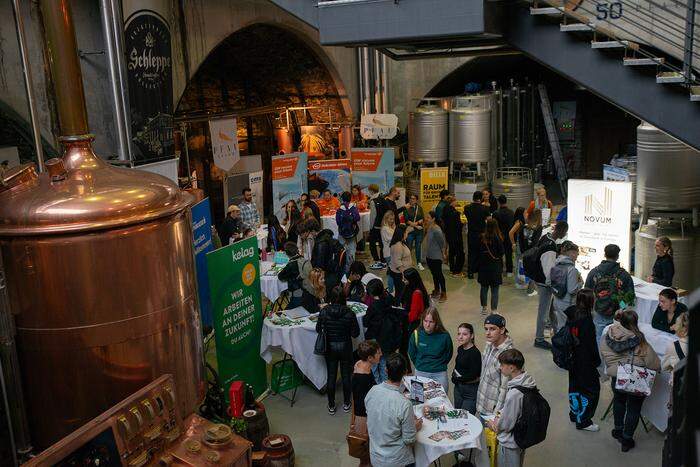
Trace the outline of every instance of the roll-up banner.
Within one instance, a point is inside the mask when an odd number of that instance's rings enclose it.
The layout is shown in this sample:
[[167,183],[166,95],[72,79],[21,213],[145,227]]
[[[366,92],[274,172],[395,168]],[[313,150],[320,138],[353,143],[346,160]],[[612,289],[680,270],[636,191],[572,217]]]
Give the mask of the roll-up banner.
[[345,191],[350,191],[351,187],[351,168],[350,159],[333,159],[329,160],[324,160],[310,161],[308,164],[308,187],[309,191],[316,190],[321,193],[328,188],[332,194],[339,196]]
[[272,156],[272,182],[273,204],[274,213],[281,219],[284,213],[284,206],[290,200],[298,200],[301,194],[307,192],[307,154],[303,152],[284,155]]
[[191,210],[192,215],[193,235],[197,284],[202,323],[209,326],[213,324],[211,309],[209,282],[207,267],[206,253],[214,250],[212,238],[212,225],[211,212],[209,198],[205,199],[194,205]]
[[367,187],[371,184],[378,184],[381,193],[386,193],[395,184],[394,171],[394,148],[352,148],[351,153],[352,185],[359,184],[363,192],[367,193]]
[[448,167],[439,167],[435,168],[420,168],[420,202],[423,208],[426,213],[433,209],[440,199],[439,195],[441,191],[447,189],[448,185]]
[[621,248],[619,260],[621,266],[629,271],[630,263],[630,239],[632,186],[632,182],[616,181],[586,180],[570,179],[568,183],[568,221],[569,225],[568,238],[579,246],[580,252],[577,262],[577,267],[585,279],[590,270],[599,264],[604,258],[604,247],[609,244],[616,244]]

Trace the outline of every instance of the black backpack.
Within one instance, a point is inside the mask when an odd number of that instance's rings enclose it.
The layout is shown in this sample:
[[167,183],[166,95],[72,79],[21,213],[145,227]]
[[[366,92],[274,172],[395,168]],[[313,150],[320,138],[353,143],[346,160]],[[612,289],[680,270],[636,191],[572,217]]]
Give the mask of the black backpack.
[[570,370],[573,365],[575,347],[579,345],[579,340],[572,332],[570,326],[566,325],[559,329],[551,339],[552,349],[552,357],[555,364],[559,367],[566,370]]
[[349,239],[353,238],[357,236],[359,232],[359,227],[357,223],[354,219],[350,208],[343,209],[339,209],[338,212],[340,212],[340,221],[338,224],[339,235],[345,239]]
[[550,251],[556,252],[556,243],[550,237],[546,236],[540,238],[536,245],[524,252],[522,258],[526,276],[540,284],[545,283],[546,279],[541,262],[541,257],[545,252]]
[[515,386],[523,395],[521,415],[516,422],[513,431],[515,441],[518,447],[522,449],[526,449],[540,443],[545,439],[550,415],[550,406],[536,387],[528,388],[521,386]]
[[398,350],[402,343],[403,331],[407,324],[407,315],[404,309],[393,305],[390,309],[384,311],[381,327],[380,336],[384,348],[390,351]]
[[339,272],[343,270],[345,265],[345,249],[341,243],[335,239],[330,240],[331,244],[331,258],[328,259],[326,272]]

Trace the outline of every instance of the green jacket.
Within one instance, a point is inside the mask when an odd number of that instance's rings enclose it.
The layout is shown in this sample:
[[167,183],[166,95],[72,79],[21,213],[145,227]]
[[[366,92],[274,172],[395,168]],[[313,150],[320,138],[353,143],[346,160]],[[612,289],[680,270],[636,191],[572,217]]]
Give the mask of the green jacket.
[[448,332],[427,334],[421,325],[420,327],[410,335],[408,353],[417,370],[425,372],[434,373],[446,371],[453,354],[453,344],[450,336]]

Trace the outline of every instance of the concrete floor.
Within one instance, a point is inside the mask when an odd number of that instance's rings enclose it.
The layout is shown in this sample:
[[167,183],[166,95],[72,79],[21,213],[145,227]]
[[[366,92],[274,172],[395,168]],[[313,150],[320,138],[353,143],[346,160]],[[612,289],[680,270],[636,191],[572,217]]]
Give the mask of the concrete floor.
[[[612,413],[603,421],[599,420],[611,400],[610,384],[603,384],[600,401],[595,419],[602,427],[599,433],[577,431],[568,418],[567,373],[553,365],[550,352],[532,347],[537,307],[537,297],[527,297],[524,291],[514,289],[511,279],[505,279],[500,294],[499,312],[506,317],[508,329],[517,348],[524,353],[527,371],[532,374],[552,409],[547,438],[543,443],[527,450],[525,464],[531,467],[536,466],[579,467],[660,466],[663,435],[650,425],[650,432],[646,433],[640,423],[635,436],[637,447],[626,453],[621,453],[619,444],[609,435],[612,428]],[[296,465],[300,467],[355,466],[359,462],[348,456],[345,442],[350,416],[340,410],[333,416],[327,415],[327,398],[308,385],[298,389],[297,401],[293,407],[281,396],[269,396],[265,400],[272,433],[285,433],[291,437],[296,455]],[[475,326],[478,348],[483,349],[484,342],[479,300],[479,287],[477,282],[453,278],[447,274],[448,302],[438,305],[443,322],[454,338],[459,322],[470,322]],[[426,268],[422,275],[429,292],[432,288],[432,281]],[[443,456],[440,463],[444,467],[454,465],[453,456]],[[342,389],[338,384],[336,400],[342,401]]]

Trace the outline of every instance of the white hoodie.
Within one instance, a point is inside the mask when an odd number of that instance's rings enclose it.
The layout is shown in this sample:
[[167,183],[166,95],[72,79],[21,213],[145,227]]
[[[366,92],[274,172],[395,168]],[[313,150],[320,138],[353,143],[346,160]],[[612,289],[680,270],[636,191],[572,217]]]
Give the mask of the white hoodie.
[[523,393],[515,387],[522,386],[527,388],[536,387],[534,379],[526,372],[524,372],[511,380],[507,384],[508,389],[503,407],[497,424],[498,432],[497,437],[500,444],[507,448],[513,449],[518,447],[515,441],[513,431],[516,423],[522,412]]

